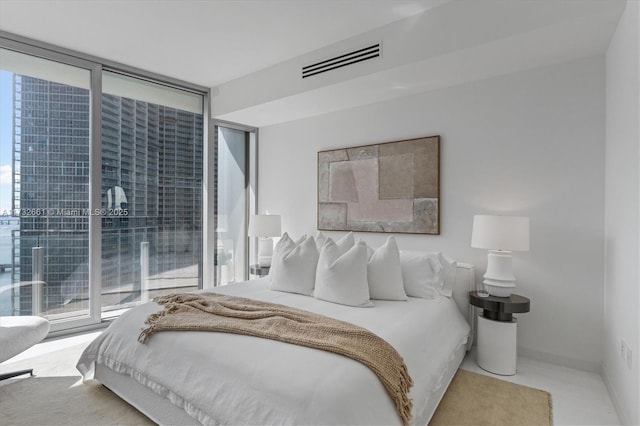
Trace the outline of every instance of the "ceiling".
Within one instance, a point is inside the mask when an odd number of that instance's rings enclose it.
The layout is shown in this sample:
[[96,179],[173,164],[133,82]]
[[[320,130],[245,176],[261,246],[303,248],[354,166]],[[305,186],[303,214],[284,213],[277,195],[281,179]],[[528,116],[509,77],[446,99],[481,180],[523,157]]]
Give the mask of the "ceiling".
[[[23,36],[213,89],[211,110],[213,118],[261,127],[509,73],[605,53],[625,4],[624,0],[0,0],[0,30]],[[377,41],[382,41],[383,55],[379,61],[343,68],[335,72],[304,80],[299,77],[300,66],[335,56]]]
[[89,0],[0,0],[0,29],[2,30],[203,86],[212,87],[254,72],[302,54],[427,10],[450,0]]

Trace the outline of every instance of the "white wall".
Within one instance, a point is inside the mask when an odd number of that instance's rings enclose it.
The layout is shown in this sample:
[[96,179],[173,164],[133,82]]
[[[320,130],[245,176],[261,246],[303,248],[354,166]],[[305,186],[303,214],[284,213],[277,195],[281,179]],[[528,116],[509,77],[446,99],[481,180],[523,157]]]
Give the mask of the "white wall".
[[[603,367],[604,376],[622,421],[628,424],[640,424],[639,390],[640,372],[638,361],[640,354],[640,274],[639,270],[640,258],[640,131],[639,127],[640,107],[639,25],[640,17],[640,7],[638,1],[629,1],[607,52],[606,65],[606,185],[605,233],[606,241],[605,275]],[[623,339],[632,351],[631,369],[627,367],[625,360],[621,356],[621,343]]]
[[[604,58],[599,56],[462,85],[260,129],[260,180],[259,209],[283,215],[283,229],[295,235],[316,233],[316,155],[318,150],[390,141],[437,134],[441,135],[441,236],[402,235],[398,239],[401,248],[440,250],[458,259],[476,264],[480,273],[486,268],[486,251],[470,248],[471,223],[473,214],[497,212],[531,216],[531,251],[514,254],[514,266],[518,282],[517,293],[531,298],[531,312],[519,316],[519,345],[521,353],[580,368],[598,370],[602,357],[603,313],[604,131]],[[361,237],[376,246],[386,239],[384,234],[362,234]]]

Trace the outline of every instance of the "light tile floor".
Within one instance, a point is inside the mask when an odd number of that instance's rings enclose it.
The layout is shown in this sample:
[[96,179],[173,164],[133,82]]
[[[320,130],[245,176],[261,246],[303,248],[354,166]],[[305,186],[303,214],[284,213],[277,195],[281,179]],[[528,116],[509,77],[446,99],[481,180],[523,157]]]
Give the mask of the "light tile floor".
[[551,394],[553,410],[553,425],[620,425],[620,421],[603,380],[598,374],[556,365],[528,358],[519,357],[517,363],[517,374],[513,376],[503,376],[492,374],[480,368],[476,362],[475,347],[466,357],[461,365],[463,369],[519,384],[547,391]]
[[30,348],[10,359],[6,361],[7,364],[35,357],[59,350],[86,343],[87,345],[97,337],[102,331],[98,331],[50,339],[48,339]]

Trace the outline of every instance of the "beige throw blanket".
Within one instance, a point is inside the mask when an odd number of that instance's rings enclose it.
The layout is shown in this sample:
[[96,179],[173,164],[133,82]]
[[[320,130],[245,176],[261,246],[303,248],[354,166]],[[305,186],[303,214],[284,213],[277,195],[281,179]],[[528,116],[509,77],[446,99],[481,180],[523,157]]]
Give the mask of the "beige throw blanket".
[[402,358],[394,348],[385,341],[369,331],[352,324],[291,307],[244,298],[210,293],[199,294],[175,294],[154,299],[155,302],[164,306],[164,310],[150,316],[147,320],[148,327],[142,331],[138,339],[143,344],[155,333],[161,331],[214,331],[250,335],[328,351],[352,358],[366,365],[378,376],[395,404],[398,413],[405,425],[410,424],[412,403],[408,396],[412,381]]

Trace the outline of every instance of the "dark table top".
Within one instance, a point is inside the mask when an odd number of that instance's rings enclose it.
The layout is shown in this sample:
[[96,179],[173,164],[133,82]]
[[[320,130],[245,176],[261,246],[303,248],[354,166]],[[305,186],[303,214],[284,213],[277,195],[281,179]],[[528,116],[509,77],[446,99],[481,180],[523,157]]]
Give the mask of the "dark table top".
[[511,294],[509,297],[483,296],[479,296],[477,291],[470,291],[470,303],[474,306],[481,308],[487,311],[507,314],[516,313],[525,313],[530,311],[530,300],[526,297],[515,294]]

